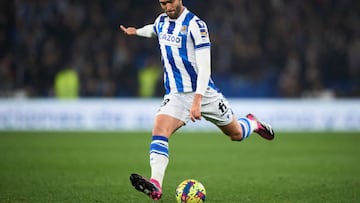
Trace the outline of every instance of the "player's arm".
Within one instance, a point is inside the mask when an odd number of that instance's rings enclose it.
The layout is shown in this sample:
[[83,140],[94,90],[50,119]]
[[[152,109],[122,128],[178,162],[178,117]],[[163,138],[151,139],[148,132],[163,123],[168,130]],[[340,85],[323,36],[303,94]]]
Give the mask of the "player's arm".
[[206,47],[206,48],[197,49],[195,52],[196,59],[196,63],[198,67],[198,69],[197,86],[192,105],[190,112],[190,117],[192,121],[199,120],[201,119],[201,103],[203,95],[204,95],[209,83],[211,72],[211,56],[210,47]]
[[192,121],[199,120],[201,119],[201,102],[202,98],[205,93],[209,83],[211,72],[211,50],[210,41],[209,37],[206,23],[198,19],[196,22],[190,25],[191,29],[191,33],[195,41],[195,56],[196,64],[198,69],[197,84],[192,106],[190,112],[190,117]]
[[130,27],[126,27],[122,25],[120,25],[120,28],[125,34],[130,35],[136,35],[138,36],[150,38],[156,36],[156,33],[154,31],[153,24],[148,24],[150,25],[146,25],[140,28]]
[[196,94],[204,95],[209,83],[211,72],[211,54],[210,47],[205,47],[203,48],[195,50],[196,62],[198,68],[198,72],[197,83]]

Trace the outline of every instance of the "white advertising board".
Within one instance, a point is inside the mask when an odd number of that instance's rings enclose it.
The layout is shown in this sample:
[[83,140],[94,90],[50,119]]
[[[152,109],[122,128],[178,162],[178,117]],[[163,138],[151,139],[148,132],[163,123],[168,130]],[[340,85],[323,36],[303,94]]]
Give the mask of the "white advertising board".
[[[162,102],[161,99],[84,99],[73,101],[68,101],[49,99],[17,100],[6,99],[0,100],[0,130],[83,130],[87,131],[96,130],[123,130],[132,131],[151,130],[154,116],[159,106]],[[279,100],[257,99],[252,100],[248,99],[229,99],[232,109],[237,117],[244,116],[250,111],[263,120],[269,123],[278,131],[360,131],[360,100]],[[190,121],[184,129],[189,131],[196,130],[204,131],[216,128],[211,124],[203,120],[194,124]]]

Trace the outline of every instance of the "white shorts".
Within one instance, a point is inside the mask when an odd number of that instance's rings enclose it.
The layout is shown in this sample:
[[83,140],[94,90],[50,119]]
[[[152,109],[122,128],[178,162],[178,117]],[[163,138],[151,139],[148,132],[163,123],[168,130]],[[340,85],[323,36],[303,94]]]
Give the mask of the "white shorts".
[[[223,126],[228,124],[232,122],[233,117],[233,113],[227,100],[221,93],[214,90],[209,87],[202,99],[201,114],[205,119],[209,121],[218,126]],[[165,96],[162,104],[155,115],[164,114],[169,115],[182,121],[186,124],[190,119],[190,110],[195,92],[190,92],[186,93],[171,93]]]

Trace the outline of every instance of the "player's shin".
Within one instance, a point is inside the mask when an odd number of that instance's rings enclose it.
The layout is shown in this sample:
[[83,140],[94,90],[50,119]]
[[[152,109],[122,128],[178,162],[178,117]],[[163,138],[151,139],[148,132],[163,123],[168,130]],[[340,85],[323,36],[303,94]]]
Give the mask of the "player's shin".
[[168,138],[163,136],[153,135],[152,140],[150,147],[150,157],[151,175],[151,179],[155,179],[159,183],[161,187],[169,159],[168,150]]

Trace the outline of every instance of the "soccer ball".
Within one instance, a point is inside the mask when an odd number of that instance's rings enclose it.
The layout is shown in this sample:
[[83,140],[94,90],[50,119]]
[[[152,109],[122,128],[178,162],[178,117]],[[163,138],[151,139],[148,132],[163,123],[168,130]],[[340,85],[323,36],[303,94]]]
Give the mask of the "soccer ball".
[[196,180],[192,179],[187,179],[180,183],[176,189],[176,198],[178,203],[201,203],[205,202],[206,193],[205,188],[202,183]]

